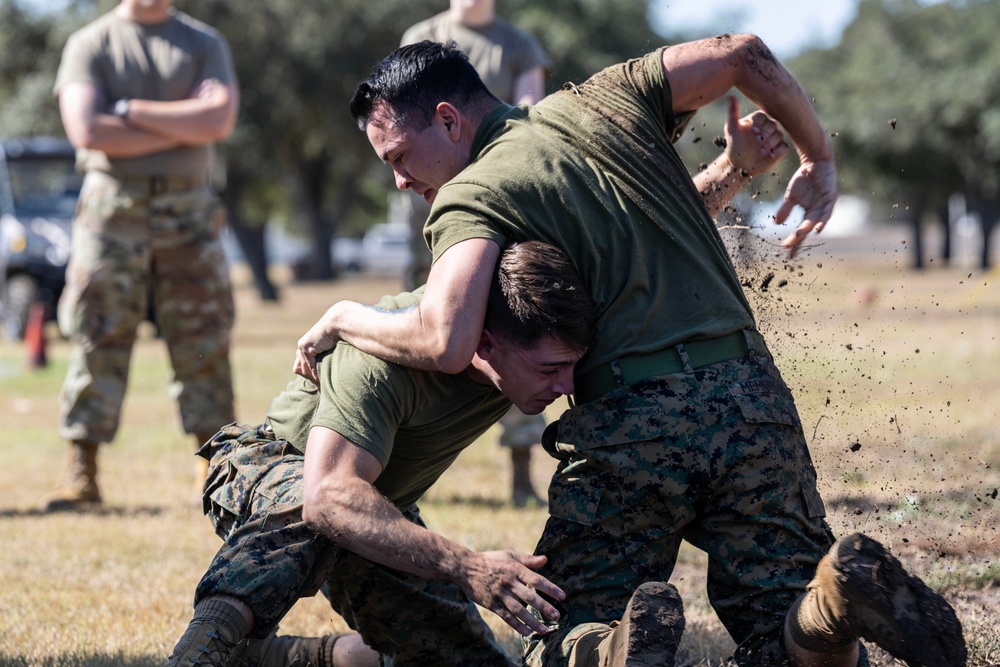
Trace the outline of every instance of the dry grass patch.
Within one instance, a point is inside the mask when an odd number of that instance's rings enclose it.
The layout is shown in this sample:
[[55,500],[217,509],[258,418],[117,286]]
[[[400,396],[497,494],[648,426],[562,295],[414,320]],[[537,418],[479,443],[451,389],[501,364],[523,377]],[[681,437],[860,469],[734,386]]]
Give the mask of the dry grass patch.
[[[743,270],[748,289],[783,373],[795,392],[835,533],[861,529],[890,545],[894,553],[952,601],[965,628],[972,667],[995,667],[1000,661],[998,561],[1000,525],[1000,421],[1000,344],[1000,287],[996,277],[942,269],[916,273],[905,269],[906,256],[896,253],[846,257],[833,241],[793,263],[774,260]],[[49,367],[35,372],[26,371],[24,350],[14,344],[0,343],[0,407],[12,422],[0,454],[0,543],[6,545],[0,567],[0,665],[85,666],[161,664],[189,619],[194,587],[220,543],[192,497],[193,442],[180,433],[175,405],[167,396],[168,366],[162,344],[145,331],[135,351],[121,430],[114,445],[102,451],[100,475],[107,506],[100,513],[41,516],[33,508],[62,472],[65,445],[56,435],[58,398],[70,348],[50,332]],[[238,289],[238,319],[233,348],[238,420],[260,422],[270,401],[288,382],[296,340],[335,299],[350,298],[368,302],[399,289],[396,282],[351,279],[324,285],[285,286],[279,305],[260,304],[248,286]],[[421,504],[429,526],[476,549],[515,548],[530,552],[546,518],[544,509],[516,510],[507,505],[509,462],[492,433],[464,453]],[[688,626],[681,652],[683,666],[712,667],[724,664],[734,648],[704,597],[704,554],[686,547],[672,579],[684,594]],[[284,633],[319,634],[346,629],[320,597],[302,601],[281,626]],[[533,473],[543,489],[554,463],[538,451]],[[519,642],[500,622],[489,621],[515,652]],[[893,660],[876,654],[876,667],[892,666]]]

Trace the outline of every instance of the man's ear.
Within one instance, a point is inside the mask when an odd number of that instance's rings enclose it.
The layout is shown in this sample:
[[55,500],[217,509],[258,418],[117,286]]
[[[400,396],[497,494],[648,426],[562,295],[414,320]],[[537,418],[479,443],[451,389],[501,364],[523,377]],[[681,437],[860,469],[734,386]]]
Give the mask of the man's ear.
[[436,118],[452,138],[454,141],[461,137],[462,117],[460,111],[454,106],[447,102],[439,102],[435,110]]
[[478,356],[485,361],[489,361],[496,350],[497,346],[497,341],[489,331],[485,329],[482,332],[479,344],[476,351],[477,355]]

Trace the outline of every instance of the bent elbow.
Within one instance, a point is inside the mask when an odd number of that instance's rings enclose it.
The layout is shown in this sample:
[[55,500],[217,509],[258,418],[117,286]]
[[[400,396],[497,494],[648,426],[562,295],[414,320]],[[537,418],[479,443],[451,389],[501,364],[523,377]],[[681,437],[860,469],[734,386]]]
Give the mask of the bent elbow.
[[475,350],[474,346],[470,347],[462,341],[444,341],[433,355],[433,364],[436,370],[443,373],[453,375],[463,372],[471,363]]
[[322,502],[320,498],[321,494],[316,492],[311,492],[307,487],[304,493],[301,513],[303,521],[307,527],[314,532],[323,532],[323,514],[320,509]]
[[95,133],[91,131],[90,127],[73,128],[65,127],[67,138],[72,146],[77,149],[101,150],[96,144],[97,140]]

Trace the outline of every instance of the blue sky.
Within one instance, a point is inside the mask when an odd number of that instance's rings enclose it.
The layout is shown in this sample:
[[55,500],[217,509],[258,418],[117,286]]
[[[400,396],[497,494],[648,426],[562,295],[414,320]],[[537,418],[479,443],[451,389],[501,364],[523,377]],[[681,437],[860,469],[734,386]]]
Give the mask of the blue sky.
[[677,30],[694,37],[708,36],[728,32],[751,32],[759,35],[779,58],[787,58],[806,48],[828,46],[837,42],[844,28],[856,15],[858,0],[759,0],[755,1],[735,0],[657,0],[654,4],[654,15],[657,27],[669,33]]
[[[807,48],[831,46],[837,42],[844,28],[855,17],[859,0],[652,0],[653,16],[656,27],[670,33],[675,29],[693,37],[709,36],[729,32],[751,32],[760,35],[779,58],[788,58]],[[64,5],[67,0],[22,0],[25,6],[48,9],[56,9]],[[927,5],[942,0],[921,0]]]
[[[838,42],[843,30],[856,16],[858,0],[653,0],[653,15],[657,28],[667,32],[678,30],[693,38],[731,32],[751,32],[759,35],[779,58],[788,58],[807,48],[832,46]],[[932,4],[938,0],[923,0],[925,4]]]

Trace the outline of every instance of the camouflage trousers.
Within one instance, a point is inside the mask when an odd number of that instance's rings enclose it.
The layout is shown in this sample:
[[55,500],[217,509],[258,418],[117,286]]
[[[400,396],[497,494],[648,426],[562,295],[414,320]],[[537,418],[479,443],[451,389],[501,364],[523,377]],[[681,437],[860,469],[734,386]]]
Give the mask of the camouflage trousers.
[[813,577],[816,566],[833,542],[816,484],[816,476],[791,394],[768,355],[758,354],[645,381],[568,410],[548,430],[542,444],[560,461],[549,488],[549,519],[535,551],[549,558],[541,573],[566,591],[566,602],[557,605],[562,619],[550,634],[526,638],[526,663],[532,666],[569,665],[570,650],[581,635],[620,619],[632,593],[644,581],[669,581],[682,539],[708,553],[708,598],[738,647],[734,658],[740,666],[774,667],[788,664],[782,637],[785,612]]
[[[226,427],[200,449],[199,455],[211,460],[204,495],[204,509],[224,543],[196,589],[195,603],[210,595],[228,595],[244,601],[254,613],[253,637],[266,637],[299,599],[322,591],[335,611],[381,655],[381,665],[478,665],[508,667],[512,665],[474,605],[455,584],[425,579],[381,566],[340,547],[308,528],[302,519],[304,456],[287,441],[276,439],[269,426],[251,427],[234,424]],[[407,519],[423,527],[416,505],[403,510]]]
[[58,310],[60,328],[75,344],[61,396],[61,437],[110,443],[116,434],[128,377],[131,352],[139,326],[152,307],[160,333],[168,348],[173,372],[170,394],[178,400],[184,431],[197,434],[210,433],[234,417],[229,349],[234,310],[228,269],[219,236],[226,214],[217,196],[203,183],[193,188],[175,179],[132,178],[120,180],[98,171],[86,175],[73,224],[73,242],[65,289]]

